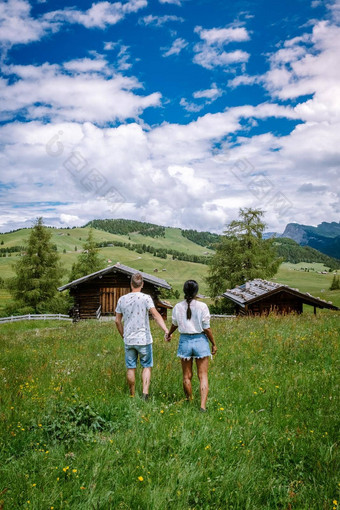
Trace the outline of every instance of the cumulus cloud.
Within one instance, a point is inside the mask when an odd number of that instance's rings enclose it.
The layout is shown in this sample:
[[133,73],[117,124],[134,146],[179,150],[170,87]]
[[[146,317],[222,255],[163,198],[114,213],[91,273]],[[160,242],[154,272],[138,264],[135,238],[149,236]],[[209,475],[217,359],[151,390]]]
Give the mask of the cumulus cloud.
[[31,17],[31,6],[28,0],[5,0],[0,3],[0,43],[6,47],[9,47],[16,44],[25,44],[39,40],[48,33],[58,31],[64,24],[80,24],[87,28],[94,28],[105,29],[107,26],[116,24],[120,21],[127,15],[138,11],[147,5],[147,0],[129,0],[125,3],[104,1],[93,4],[88,10],[84,11],[73,8],[66,8],[48,12],[37,18]]
[[[64,120],[81,122],[86,121],[96,122],[102,124],[112,121],[138,117],[145,108],[159,105],[161,96],[158,92],[145,96],[135,94],[134,90],[143,88],[135,77],[125,77],[114,72],[103,59],[87,59],[75,60],[59,65],[44,64],[40,66],[17,66],[13,65],[4,67],[3,72],[9,79],[0,79],[0,107],[3,118],[9,118],[18,113],[30,119],[48,118],[60,121]],[[15,76],[15,80],[10,81]]]
[[187,41],[186,41],[182,38],[178,38],[173,41],[173,42],[170,48],[165,51],[164,51],[163,55],[164,57],[168,57],[172,55],[178,55],[183,49],[187,47],[188,43]]
[[249,35],[247,31],[244,27],[220,28],[204,29],[198,25],[195,29],[195,32],[199,34],[200,38],[205,41],[209,45],[220,45],[227,44],[231,42],[240,42],[249,40]]
[[204,108],[204,104],[197,104],[193,102],[187,101],[187,99],[185,98],[181,98],[180,103],[180,104],[186,111],[191,112],[198,112]]
[[57,29],[57,27],[53,27],[46,19],[36,19],[31,16],[31,8],[30,3],[26,0],[8,0],[0,3],[0,43],[6,46],[10,46],[16,44],[26,44],[38,40],[50,30]]
[[197,112],[203,109],[205,105],[210,104],[220,97],[223,93],[223,91],[219,89],[215,83],[213,83],[210,89],[196,91],[192,94],[193,98],[197,100],[201,100],[200,104],[188,100],[185,98],[180,99],[180,105],[184,108],[189,112]]
[[153,26],[159,28],[163,27],[166,24],[170,22],[184,22],[184,18],[174,15],[167,15],[159,16],[151,15],[151,14],[144,17],[139,20],[139,24],[150,26]]
[[114,3],[106,1],[95,3],[86,11],[82,11],[72,8],[67,8],[50,12],[44,15],[44,19],[49,21],[76,24],[80,24],[88,28],[97,28],[104,29],[109,25],[113,25],[119,22],[128,14],[136,12],[142,8],[147,6],[147,0],[129,0],[127,3],[115,2]]
[[216,83],[213,83],[210,89],[201,90],[193,92],[193,96],[195,99],[199,99],[203,98],[206,99],[210,101],[214,101],[215,100],[223,94],[223,91],[217,87]]
[[205,29],[199,26],[194,30],[203,42],[197,43],[194,47],[195,55],[193,61],[198,64],[208,69],[212,69],[216,67],[222,67],[226,68],[233,64],[244,63],[248,61],[250,54],[242,50],[225,51],[224,46],[233,42],[242,42],[250,40],[247,30],[243,27],[219,28]]

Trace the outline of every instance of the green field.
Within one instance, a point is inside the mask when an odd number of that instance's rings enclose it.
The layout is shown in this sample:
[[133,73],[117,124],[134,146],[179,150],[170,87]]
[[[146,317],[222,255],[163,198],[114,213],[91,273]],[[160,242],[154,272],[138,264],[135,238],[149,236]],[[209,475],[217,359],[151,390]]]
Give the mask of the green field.
[[39,510],[50,509],[131,509],[164,510],[224,509],[257,510],[265,509],[330,510],[340,498],[338,436],[339,429],[338,312],[328,312],[317,317],[300,316],[260,318],[214,321],[212,325],[219,350],[210,367],[210,391],[207,414],[199,414],[198,378],[194,379],[194,400],[190,405],[183,400],[179,362],[176,357],[177,334],[169,345],[164,343],[159,329],[153,324],[155,362],[149,402],[129,398],[126,385],[122,342],[112,323],[83,322],[78,324],[53,322],[31,322],[1,325],[0,496],[0,507],[6,510],[29,509]]

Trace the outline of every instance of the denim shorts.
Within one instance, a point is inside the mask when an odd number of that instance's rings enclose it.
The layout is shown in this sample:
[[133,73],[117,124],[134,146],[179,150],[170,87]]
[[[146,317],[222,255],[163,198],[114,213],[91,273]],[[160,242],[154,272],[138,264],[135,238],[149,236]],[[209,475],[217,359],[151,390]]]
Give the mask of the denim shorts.
[[133,369],[137,367],[137,360],[139,356],[141,366],[144,368],[151,368],[153,365],[153,356],[152,343],[145,345],[125,345],[125,356],[126,368]]
[[180,336],[178,349],[177,356],[183,359],[199,358],[203,358],[211,355],[208,338],[204,333],[194,334],[182,334],[181,332]]

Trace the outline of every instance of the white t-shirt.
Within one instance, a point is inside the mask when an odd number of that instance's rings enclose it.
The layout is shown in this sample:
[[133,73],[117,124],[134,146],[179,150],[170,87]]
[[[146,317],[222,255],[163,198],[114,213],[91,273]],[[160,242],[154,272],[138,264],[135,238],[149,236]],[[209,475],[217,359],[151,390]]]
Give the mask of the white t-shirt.
[[151,297],[151,296],[141,292],[131,292],[120,297],[117,303],[115,312],[123,315],[124,325],[124,343],[127,345],[146,345],[152,343],[153,341],[150,330],[149,317],[148,311],[155,306]]
[[177,303],[173,309],[172,314],[172,323],[177,326],[180,333],[186,334],[190,334],[201,333],[205,329],[210,328],[210,313],[208,307],[205,303],[198,301],[195,299],[190,302],[190,307],[192,314],[190,321],[186,317],[188,305],[186,300]]

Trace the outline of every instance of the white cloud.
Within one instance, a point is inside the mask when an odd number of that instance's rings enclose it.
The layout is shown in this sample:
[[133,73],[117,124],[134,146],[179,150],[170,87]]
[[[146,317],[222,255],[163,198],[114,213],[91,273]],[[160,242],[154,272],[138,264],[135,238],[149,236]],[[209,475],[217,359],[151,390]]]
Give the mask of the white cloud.
[[164,57],[167,57],[173,55],[177,55],[189,44],[185,40],[181,38],[178,38],[174,40],[170,48],[166,50],[163,54]]
[[10,46],[14,44],[26,44],[38,40],[50,30],[54,28],[47,20],[41,19],[34,19],[31,15],[31,6],[27,0],[8,0],[0,2],[0,43],[6,46]]
[[193,60],[196,63],[207,69],[212,69],[216,67],[227,67],[233,64],[240,63],[244,63],[248,61],[250,54],[242,50],[238,50],[227,52],[218,48],[214,48],[203,44],[198,44],[193,48],[196,53]]
[[60,121],[88,121],[102,123],[138,117],[145,108],[160,105],[160,93],[154,93],[147,96],[136,95],[133,91],[142,87],[136,78],[123,76],[113,72],[103,59],[83,59],[68,62],[63,65],[51,65],[46,63],[41,66],[7,66],[2,70],[8,76],[15,76],[16,80],[12,83],[4,79],[0,80],[0,107],[3,116],[9,118],[19,112],[30,119],[48,118]]
[[107,26],[116,24],[127,15],[138,11],[148,5],[146,0],[129,0],[125,3],[117,2],[110,2],[106,1],[95,3],[87,10],[83,11],[72,8],[67,8],[48,12],[41,16],[36,18],[31,17],[31,4],[26,0],[5,0],[0,3],[0,42],[3,46],[8,47],[17,44],[25,44],[39,40],[47,34],[51,32],[57,32],[64,24],[80,24],[88,28],[96,28],[105,29]]
[[182,3],[181,0],[160,0],[158,1],[162,4],[172,4],[176,5],[181,6]]
[[197,112],[203,109],[204,108],[204,104],[202,104],[200,105],[193,102],[188,102],[186,98],[181,98],[180,103],[180,104],[186,111],[191,112]]
[[196,99],[204,98],[213,101],[215,100],[223,94],[223,91],[219,89],[218,88],[215,83],[213,83],[210,89],[202,90],[197,91],[193,93],[193,97]]
[[207,69],[212,69],[216,67],[222,67],[226,68],[234,64],[247,62],[249,58],[250,54],[240,49],[229,51],[225,51],[224,46],[232,42],[243,42],[249,40],[249,35],[247,31],[244,27],[203,29],[203,28],[199,26],[195,28],[195,32],[199,35],[203,42],[197,43],[194,47],[195,55],[193,61]]
[[241,85],[252,85],[261,81],[259,77],[257,76],[252,76],[244,74],[242,75],[236,76],[236,77],[228,81],[228,87],[235,88]]
[[184,107],[188,112],[197,112],[203,109],[205,105],[210,104],[223,94],[222,90],[218,89],[215,83],[213,83],[210,89],[195,91],[192,95],[194,99],[199,100],[203,100],[203,102],[197,103],[191,101],[187,101],[186,97],[180,100],[180,105]]
[[130,0],[125,3],[115,2],[114,3],[106,1],[95,3],[86,11],[82,11],[71,8],[67,8],[50,12],[43,17],[46,19],[55,22],[63,22],[74,24],[80,24],[88,28],[97,28],[104,29],[109,25],[113,25],[117,23],[121,20],[128,14],[135,12],[147,6],[147,0]]
[[140,19],[139,22],[141,24],[154,26],[159,28],[170,22],[184,22],[184,18],[174,15],[168,15],[158,16],[152,15],[150,14]]
[[277,97],[284,100],[297,98],[307,95],[312,95],[312,98],[301,102],[296,106],[296,111],[303,120],[313,122],[327,121],[338,119],[340,114],[340,68],[339,64],[340,44],[340,27],[332,25],[328,22],[322,21],[315,24],[312,33],[307,37],[298,39],[288,45],[288,55],[287,51],[287,44],[270,57],[270,69],[263,78],[263,82],[273,97]]
[[220,28],[204,29],[198,25],[195,29],[195,32],[199,34],[200,38],[210,45],[220,45],[227,44],[231,42],[240,42],[247,41],[250,39],[249,35],[247,31],[244,27],[224,28]]

